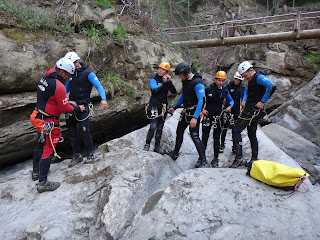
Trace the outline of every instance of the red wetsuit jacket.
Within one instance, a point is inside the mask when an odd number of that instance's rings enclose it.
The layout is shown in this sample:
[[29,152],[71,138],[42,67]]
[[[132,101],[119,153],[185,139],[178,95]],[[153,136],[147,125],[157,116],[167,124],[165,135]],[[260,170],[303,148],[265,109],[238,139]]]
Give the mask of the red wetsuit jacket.
[[81,111],[79,106],[74,107],[69,104],[67,99],[65,87],[59,80],[61,77],[57,73],[55,69],[50,69],[43,78],[40,79],[37,90],[37,106],[36,104],[37,109],[41,110],[46,113],[52,116],[56,117],[60,117],[61,112],[68,113],[74,111]]
[[[43,78],[40,79],[37,90],[37,101],[36,108],[51,116],[44,115],[39,112],[36,118],[42,119],[46,122],[54,122],[54,125],[58,125],[58,118],[62,112],[67,113],[74,111],[76,112],[80,111],[80,107],[76,106],[74,107],[69,104],[66,94],[65,86],[61,82],[62,79],[60,75],[58,75],[55,69],[50,69]],[[43,150],[42,159],[48,158],[53,152],[53,146],[55,147],[58,143],[60,139],[61,133],[61,129],[56,128],[51,131],[51,140],[49,136],[50,135],[46,135],[46,140],[43,146]]]

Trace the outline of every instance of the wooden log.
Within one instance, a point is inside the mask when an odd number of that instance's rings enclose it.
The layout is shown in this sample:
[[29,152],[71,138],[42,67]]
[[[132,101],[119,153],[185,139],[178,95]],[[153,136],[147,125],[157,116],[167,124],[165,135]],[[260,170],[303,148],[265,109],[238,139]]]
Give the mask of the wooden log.
[[310,30],[301,30],[299,35],[296,31],[277,33],[260,34],[236,37],[228,37],[223,39],[219,38],[199,40],[183,41],[172,42],[173,44],[181,46],[187,46],[191,48],[204,48],[208,47],[227,46],[247,44],[260,43],[274,42],[289,41],[305,39],[313,39],[320,38],[320,29],[314,29]]

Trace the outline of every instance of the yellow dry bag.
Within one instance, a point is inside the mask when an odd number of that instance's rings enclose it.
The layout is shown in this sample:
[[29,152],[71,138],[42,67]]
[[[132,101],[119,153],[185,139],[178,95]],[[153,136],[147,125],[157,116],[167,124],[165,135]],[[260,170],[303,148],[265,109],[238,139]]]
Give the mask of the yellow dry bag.
[[272,186],[283,188],[288,190],[293,189],[301,184],[305,178],[309,177],[310,175],[300,168],[295,168],[289,167],[285,165],[270,161],[262,160],[258,160],[253,162],[251,166],[248,166],[248,170],[247,174],[253,178]]

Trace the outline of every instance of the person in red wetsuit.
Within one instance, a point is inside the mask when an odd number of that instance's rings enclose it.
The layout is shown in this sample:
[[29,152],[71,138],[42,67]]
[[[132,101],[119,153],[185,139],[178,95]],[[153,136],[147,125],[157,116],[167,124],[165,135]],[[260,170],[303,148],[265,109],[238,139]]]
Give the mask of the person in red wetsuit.
[[57,61],[55,69],[50,69],[40,80],[37,89],[37,99],[36,108],[38,112],[35,118],[43,120],[45,124],[42,130],[42,134],[38,135],[43,137],[40,139],[34,152],[33,159],[33,167],[32,180],[39,180],[37,187],[38,192],[41,193],[47,191],[54,191],[60,186],[60,182],[49,182],[47,179],[48,172],[49,170],[54,149],[60,140],[61,132],[60,128],[53,128],[59,126],[58,120],[61,113],[77,112],[84,111],[85,109],[83,105],[78,106],[72,101],[73,107],[68,101],[65,88],[62,82],[71,77],[75,70],[74,64],[68,58],[62,58]]

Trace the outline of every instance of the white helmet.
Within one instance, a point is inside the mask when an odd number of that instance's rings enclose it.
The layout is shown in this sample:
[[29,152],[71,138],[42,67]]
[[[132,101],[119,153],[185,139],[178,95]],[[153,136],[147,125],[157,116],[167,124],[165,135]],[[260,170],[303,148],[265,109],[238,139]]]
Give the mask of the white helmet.
[[59,59],[56,63],[56,67],[59,69],[61,69],[71,74],[74,74],[75,70],[75,67],[73,63],[70,59],[66,58],[63,58]]
[[253,67],[253,66],[249,61],[245,61],[241,63],[238,67],[238,73],[241,74],[245,72],[249,69]]
[[237,72],[234,74],[234,78],[241,80],[245,80],[244,79],[239,73],[240,72]]
[[80,60],[80,57],[76,54],[78,53],[73,52],[69,52],[63,57],[70,59],[73,63],[78,60]]

